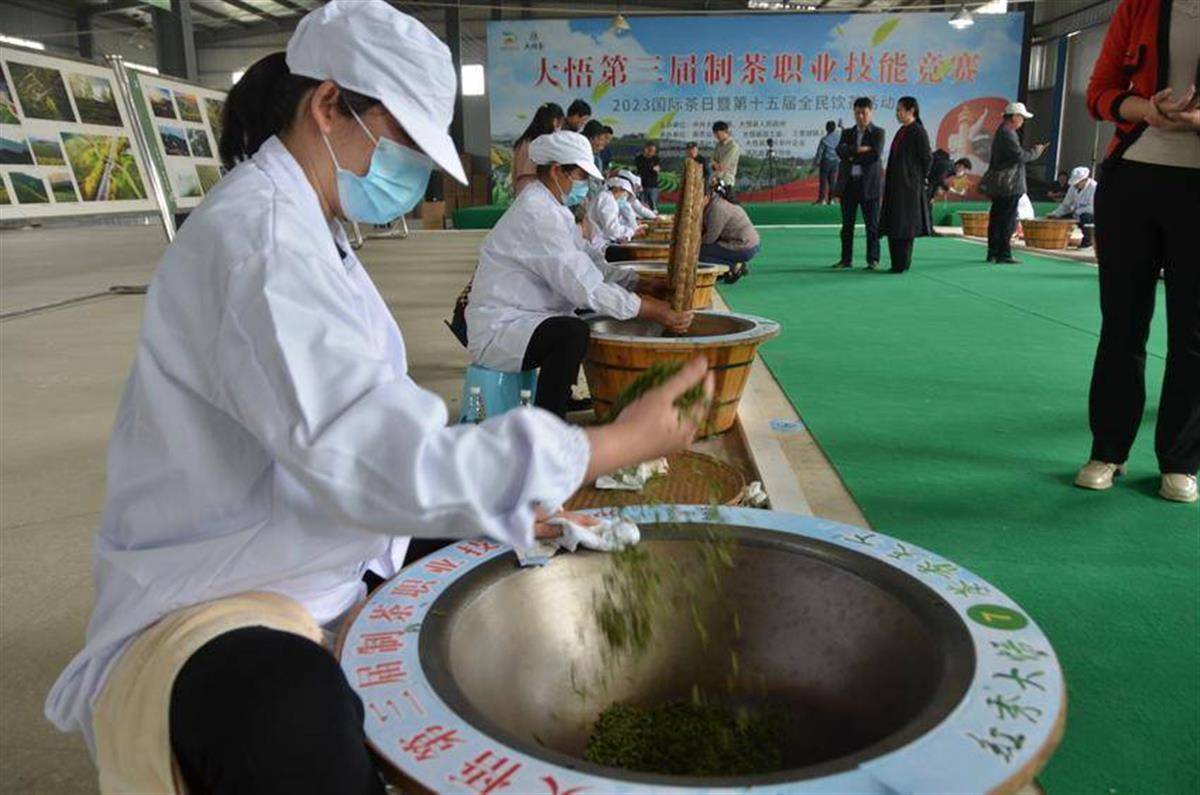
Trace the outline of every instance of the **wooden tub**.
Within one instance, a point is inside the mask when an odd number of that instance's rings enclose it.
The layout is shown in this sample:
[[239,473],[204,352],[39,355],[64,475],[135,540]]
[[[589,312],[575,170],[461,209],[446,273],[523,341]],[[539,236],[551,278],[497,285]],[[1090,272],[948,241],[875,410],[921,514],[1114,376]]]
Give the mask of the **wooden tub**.
[[605,253],[607,261],[612,262],[636,260],[666,260],[669,255],[671,246],[669,242],[655,243],[632,242],[624,244],[611,244],[606,248]]
[[988,227],[989,211],[960,211],[958,214],[960,218],[964,236],[979,237],[986,238],[988,235]]
[[1066,250],[1071,233],[1077,225],[1077,221],[1070,219],[1058,219],[1044,218],[1042,219],[1029,219],[1022,221],[1025,243],[1027,247],[1049,250]]
[[667,361],[687,361],[699,355],[706,357],[715,377],[713,405],[700,436],[725,432],[733,425],[756,351],[760,344],[778,334],[781,326],[774,321],[751,315],[702,311],[696,313],[692,328],[686,336],[663,336],[663,328],[655,323],[643,320],[620,320],[599,316],[590,317],[591,333],[584,369],[597,417],[604,418],[620,392],[652,364]]
[[[694,288],[692,306],[696,309],[709,309],[712,304],[716,281],[730,269],[726,265],[699,263]],[[657,295],[662,295],[667,283],[667,262],[663,260],[646,260],[641,261],[615,262],[611,264],[631,268],[637,272],[641,281],[649,281],[657,291]],[[638,292],[654,293],[652,289]]]

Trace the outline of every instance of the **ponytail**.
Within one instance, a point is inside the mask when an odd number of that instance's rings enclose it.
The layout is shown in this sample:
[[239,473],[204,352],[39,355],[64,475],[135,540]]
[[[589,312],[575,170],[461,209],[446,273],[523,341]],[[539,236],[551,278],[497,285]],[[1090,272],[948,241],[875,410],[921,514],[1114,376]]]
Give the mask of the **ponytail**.
[[[229,91],[222,113],[222,132],[218,147],[222,164],[229,169],[256,153],[263,143],[273,136],[285,132],[290,128],[302,100],[310,90],[320,86],[322,81],[313,78],[292,74],[288,68],[285,52],[276,52],[264,57],[248,68],[241,78]],[[344,89],[340,89],[341,107],[361,114],[377,104],[378,100]]]

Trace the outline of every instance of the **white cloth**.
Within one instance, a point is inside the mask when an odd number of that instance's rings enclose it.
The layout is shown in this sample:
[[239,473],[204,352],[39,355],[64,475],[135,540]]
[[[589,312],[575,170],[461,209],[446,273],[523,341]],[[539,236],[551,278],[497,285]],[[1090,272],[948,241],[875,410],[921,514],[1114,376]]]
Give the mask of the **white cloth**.
[[1018,220],[1027,220],[1036,218],[1036,214],[1032,203],[1027,194],[1022,194],[1018,202]]
[[603,190],[590,201],[588,207],[588,216],[592,229],[592,239],[594,243],[623,243],[628,241],[637,230],[636,220],[632,225],[622,219],[618,202],[611,190]]
[[669,471],[669,464],[667,458],[660,458],[620,469],[610,475],[600,476],[595,483],[595,488],[603,490],[619,490],[640,491],[652,478],[667,475]]
[[1081,190],[1074,181],[1070,186],[1061,203],[1049,215],[1053,217],[1078,217],[1083,214],[1094,214],[1094,202],[1095,194],[1098,183],[1094,180],[1089,179]]
[[496,370],[519,371],[532,334],[545,319],[572,314],[578,308],[586,308],[621,320],[636,317],[642,304],[639,297],[618,284],[629,283],[629,277],[596,257],[596,252],[588,250],[571,213],[540,181],[523,190],[483,241],[466,315],[470,353],[474,362]]
[[336,82],[341,87],[378,99],[417,144],[437,164],[464,185],[468,183],[456,147],[449,133],[457,90],[457,77],[449,48],[418,20],[397,10],[382,0],[331,0],[302,18],[287,45],[286,60],[292,74]]
[[94,555],[96,602],[85,644],[47,696],[46,714],[61,730],[83,729],[90,743],[91,709],[113,660],[138,631],[179,608],[248,591],[276,592],[300,602],[322,626],[339,619],[365,592],[360,576],[369,568],[385,578],[398,570],[411,535],[443,537],[489,536],[510,544],[531,544],[536,504],[553,511],[581,484],[590,455],[586,434],[539,409],[510,412],[479,425],[447,427],[446,404],[408,377],[404,340],[389,310],[337,224],[330,226],[302,169],[277,138],[270,138],[255,156],[229,173],[192,214],[159,264],[145,301],[143,326],[108,448],[106,504]]
[[551,164],[580,166],[592,179],[600,180],[604,179],[596,166],[593,148],[587,138],[578,133],[563,130],[540,136],[529,145],[529,157],[535,164],[544,165]]
[[564,517],[550,519],[547,524],[563,527],[561,536],[551,539],[540,539],[530,546],[515,549],[518,559],[521,566],[544,566],[560,548],[572,553],[580,546],[596,551],[607,552],[617,551],[640,542],[640,531],[637,524],[618,517],[605,518],[596,526],[588,527],[575,523]]

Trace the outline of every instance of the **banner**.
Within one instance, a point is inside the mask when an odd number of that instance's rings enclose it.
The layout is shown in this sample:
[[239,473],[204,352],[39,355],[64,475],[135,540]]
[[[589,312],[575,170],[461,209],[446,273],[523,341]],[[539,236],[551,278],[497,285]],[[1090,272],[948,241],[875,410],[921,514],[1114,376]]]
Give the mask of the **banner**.
[[154,211],[157,206],[152,197],[113,70],[106,66],[18,49],[0,48],[0,209],[0,220]]
[[154,155],[161,173],[165,173],[165,183],[176,210],[194,209],[224,173],[217,148],[220,139],[222,114],[226,93],[167,77],[129,71],[130,81],[147,139],[155,150]]
[[893,114],[898,97],[916,96],[933,146],[973,162],[972,188],[986,166],[992,136],[1007,102],[1017,97],[1022,50],[1023,12],[975,16],[975,25],[959,31],[948,24],[951,14],[791,14],[676,17],[628,17],[629,30],[614,30],[611,18],[491,21],[488,25],[488,72],[495,201],[507,201],[512,142],[522,133],[540,104],[553,101],[565,108],[577,97],[591,104],[594,117],[616,130],[611,146],[613,165],[630,166],[646,140],[657,140],[663,164],[660,186],[667,196],[678,185],[678,163],[687,142],[698,141],[703,156],[711,156],[713,121],[726,120],[742,150],[736,185],[740,199],[752,201],[799,201],[816,199],[817,179],[810,166],[828,121],[842,127],[853,125],[854,98],[868,95],[875,103],[874,121],[891,136],[899,126]]

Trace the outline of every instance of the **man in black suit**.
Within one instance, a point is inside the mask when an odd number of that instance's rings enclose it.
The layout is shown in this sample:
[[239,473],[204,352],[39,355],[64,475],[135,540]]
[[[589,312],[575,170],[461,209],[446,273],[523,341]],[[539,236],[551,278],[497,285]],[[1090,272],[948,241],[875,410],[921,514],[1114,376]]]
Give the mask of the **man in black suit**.
[[873,105],[870,98],[860,97],[854,101],[855,125],[843,131],[837,149],[840,161],[836,192],[840,197],[842,216],[841,244],[841,258],[834,268],[852,268],[854,230],[859,206],[861,207],[867,234],[867,267],[874,271],[880,259],[879,219],[882,178],[881,154],[884,146],[885,135],[883,129],[871,123]]

